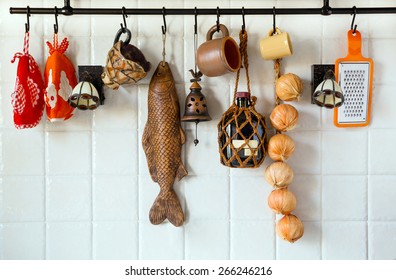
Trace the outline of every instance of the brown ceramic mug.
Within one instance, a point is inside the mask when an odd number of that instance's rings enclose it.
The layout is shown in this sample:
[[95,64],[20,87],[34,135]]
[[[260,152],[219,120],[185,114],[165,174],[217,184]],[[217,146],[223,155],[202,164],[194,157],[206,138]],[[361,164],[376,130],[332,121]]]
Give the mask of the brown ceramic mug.
[[235,72],[241,67],[241,58],[239,50],[239,47],[233,38],[229,36],[229,33],[227,27],[220,23],[219,28],[223,36],[222,38],[212,39],[214,33],[217,32],[217,25],[213,25],[207,33],[206,40],[207,41],[200,45],[197,51],[197,64],[200,71],[205,75],[209,77],[221,76],[222,75],[231,72]]

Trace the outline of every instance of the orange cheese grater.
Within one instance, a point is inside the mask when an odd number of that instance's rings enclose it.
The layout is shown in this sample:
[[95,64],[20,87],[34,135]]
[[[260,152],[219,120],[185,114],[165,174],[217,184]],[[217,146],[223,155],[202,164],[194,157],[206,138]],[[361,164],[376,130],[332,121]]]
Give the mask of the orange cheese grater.
[[360,32],[356,30],[348,30],[348,54],[346,57],[337,59],[335,66],[335,75],[344,95],[344,104],[334,110],[334,124],[338,127],[360,127],[367,126],[370,122],[372,94],[373,72],[374,64],[372,59],[363,57],[361,53],[361,48],[362,42]]

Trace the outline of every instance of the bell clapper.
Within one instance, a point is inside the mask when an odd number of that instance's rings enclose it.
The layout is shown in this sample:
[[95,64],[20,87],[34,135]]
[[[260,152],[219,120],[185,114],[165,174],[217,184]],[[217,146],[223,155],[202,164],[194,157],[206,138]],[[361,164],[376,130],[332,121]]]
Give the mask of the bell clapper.
[[199,142],[198,138],[197,131],[199,120],[196,120],[195,122],[196,126],[195,136],[194,143],[196,147]]

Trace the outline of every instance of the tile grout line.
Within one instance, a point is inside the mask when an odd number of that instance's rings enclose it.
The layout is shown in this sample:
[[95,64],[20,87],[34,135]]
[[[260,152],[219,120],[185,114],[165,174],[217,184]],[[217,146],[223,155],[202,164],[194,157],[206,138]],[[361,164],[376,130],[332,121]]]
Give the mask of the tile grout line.
[[370,151],[369,153],[370,147],[370,134],[368,129],[367,132],[367,160],[366,165],[367,163],[366,186],[366,215],[367,213],[366,220],[366,260],[369,260],[369,179],[370,175],[369,174],[369,169]]
[[[140,259],[140,192],[141,178],[140,163],[141,159],[140,156],[139,149],[137,149],[137,189],[136,187],[137,193],[137,203],[136,207],[137,211],[137,226],[136,230],[137,238],[136,242],[137,246],[136,251],[137,259]],[[137,127],[136,132],[139,139],[139,132],[140,116],[138,112],[137,113]],[[136,91],[137,95],[137,103],[139,107],[139,101],[140,99],[139,94],[140,88],[139,85]]]
[[[319,257],[322,261],[323,259],[323,207],[323,109],[320,115],[320,135],[319,133],[320,141],[320,175],[319,179],[320,189],[320,226],[320,233],[319,238],[320,246]],[[321,64],[323,64],[323,58],[324,36],[324,22],[322,19],[322,25],[321,32],[322,30],[320,45],[320,50]]]
[[[140,253],[140,206],[140,194],[141,176],[141,172],[140,167],[141,157],[138,149],[137,156],[137,167],[138,171],[137,178],[137,211],[137,222],[136,235],[137,233],[136,242],[137,246],[136,247],[136,255],[138,260],[142,259],[141,258]],[[137,16],[137,27],[136,31],[137,35],[136,41],[137,46],[140,47],[139,30],[140,32],[139,19]],[[140,124],[140,118],[139,109],[137,112],[137,134],[139,138]],[[136,91],[137,95],[137,99],[138,109],[140,106],[140,94],[139,94],[141,86],[139,84]],[[136,7],[139,8],[139,1],[136,1]]]
[[[44,146],[44,189],[45,187],[44,194],[44,237],[45,241],[44,246],[44,259],[47,260],[48,258],[48,224],[47,220],[48,212],[47,214],[48,208],[48,185],[49,181],[48,176],[48,152],[49,154],[48,147],[48,136],[47,138],[48,129],[47,125],[48,123],[46,115],[46,105],[44,104],[43,116],[44,120],[43,128]],[[45,42],[44,18],[42,21],[42,33],[41,42]],[[41,50],[43,59],[43,63],[44,67],[46,62],[45,51],[45,47],[42,47]]]
[[44,247],[44,259],[47,259],[48,242],[47,221],[48,200],[48,186],[47,188],[48,180],[47,171],[48,167],[47,163],[48,153],[47,155],[48,152],[47,147],[48,149],[48,145],[47,136],[46,138],[47,133],[44,125],[43,138],[44,136],[44,186],[45,190],[44,201],[44,236],[45,240]]
[[[186,229],[184,224],[183,229],[183,259],[186,260]],[[183,180],[182,187],[183,185],[184,203],[184,214],[186,211],[187,206],[186,195],[186,185],[184,181]],[[186,143],[184,144],[183,161],[185,167],[187,164],[187,151],[186,144],[188,144],[187,139],[185,136],[186,140]],[[186,30],[185,20],[185,16],[183,14],[183,37],[185,36]],[[183,58],[185,58],[186,48],[186,43],[184,39],[183,41],[184,46],[183,49]],[[183,70],[185,69],[186,65],[186,61],[187,60],[183,59]],[[186,136],[186,134],[186,129],[184,128],[183,130]],[[183,111],[184,106],[179,106]],[[185,92],[185,82],[183,86]],[[183,73],[183,78],[185,74],[186,73]],[[184,0],[183,3],[184,5]],[[183,105],[185,104],[180,104]]]
[[[232,247],[232,240],[231,242],[232,236],[232,231],[231,227],[232,219],[232,210],[231,212],[232,206],[232,190],[231,192],[232,184],[232,179],[233,177],[231,173],[232,173],[230,168],[227,168],[228,178],[228,239],[229,237],[228,244],[228,249],[229,259],[231,259]],[[230,100],[233,95],[233,92],[231,92],[232,87],[233,88],[231,84],[232,82],[232,80],[230,80],[229,85],[229,90],[228,88],[229,95],[228,99]]]
[[319,212],[320,210],[320,215],[321,227],[320,234],[319,238],[321,246],[320,247],[320,259],[323,259],[323,132],[320,133],[320,138],[321,148],[319,154],[320,152],[320,174],[319,178],[320,190],[319,203],[320,207]]
[[[95,201],[94,196],[95,198],[94,177],[94,167],[93,167],[95,160],[95,150],[94,127],[94,122],[95,114],[94,111],[91,115],[91,130],[90,128],[91,136],[91,157],[90,172],[91,176],[90,176],[91,198],[91,244],[90,259],[93,260],[95,255],[96,257],[95,237],[94,230],[94,218]],[[92,31],[92,16],[90,16],[90,44],[91,52],[95,54],[93,50],[94,48],[92,37],[93,32]],[[90,62],[92,66],[92,61],[93,59],[91,54],[90,58]]]
[[[366,130],[367,136],[367,146],[366,153],[367,151],[366,172],[366,215],[367,213],[366,220],[366,260],[369,260],[369,208],[369,180],[370,168],[369,164],[370,156],[370,128]],[[367,47],[368,57],[372,57],[371,54],[371,47],[370,49],[371,43],[370,45],[371,39],[370,32],[368,32],[368,42]],[[370,18],[368,21],[368,30],[370,30]],[[372,81],[373,91],[375,87],[374,81]],[[373,106],[372,103],[371,106]]]

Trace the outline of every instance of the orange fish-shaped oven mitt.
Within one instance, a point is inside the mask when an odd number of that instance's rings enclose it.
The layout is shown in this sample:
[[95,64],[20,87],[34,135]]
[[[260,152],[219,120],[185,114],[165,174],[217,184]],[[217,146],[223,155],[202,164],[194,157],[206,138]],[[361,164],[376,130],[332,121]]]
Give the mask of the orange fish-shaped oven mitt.
[[58,36],[55,32],[53,45],[47,41],[50,55],[47,60],[45,68],[45,74],[44,76],[46,88],[46,111],[48,119],[52,122],[66,120],[73,116],[74,108],[68,104],[68,98],[74,88],[77,84],[76,72],[72,63],[64,53],[69,45],[67,38],[64,38],[58,47]]
[[26,32],[24,39],[24,48],[23,53],[17,52],[11,62],[15,62],[16,58],[20,58],[17,69],[17,74],[14,93],[12,95],[12,101],[14,116],[14,126],[19,129],[35,127],[40,121],[44,110],[44,85],[39,67],[33,57],[28,53],[29,45],[29,32]]

